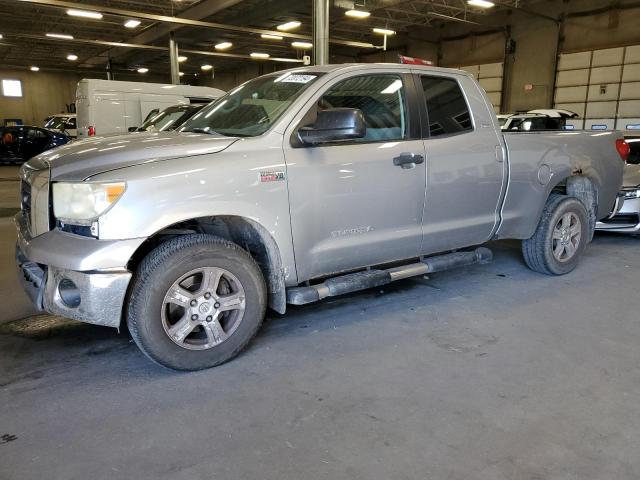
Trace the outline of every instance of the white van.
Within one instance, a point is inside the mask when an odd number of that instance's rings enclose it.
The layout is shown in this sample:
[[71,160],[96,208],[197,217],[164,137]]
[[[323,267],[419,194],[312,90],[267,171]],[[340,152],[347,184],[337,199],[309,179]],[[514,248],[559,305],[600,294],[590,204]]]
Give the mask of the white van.
[[106,80],[96,79],[83,79],[78,82],[76,94],[77,128],[77,135],[78,139],[98,135],[121,134],[128,132],[132,127],[139,127],[149,115],[172,105],[209,102],[223,95],[223,91],[215,88],[194,86]]

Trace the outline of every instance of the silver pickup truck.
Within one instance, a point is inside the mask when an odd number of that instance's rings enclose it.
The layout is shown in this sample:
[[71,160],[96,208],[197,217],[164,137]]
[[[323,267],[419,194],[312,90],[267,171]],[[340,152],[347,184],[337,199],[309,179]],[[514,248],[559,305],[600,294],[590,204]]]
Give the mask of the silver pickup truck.
[[22,210],[16,217],[18,236],[16,256],[23,283],[37,306],[53,314],[118,329],[125,321],[137,345],[150,359],[173,369],[191,370],[215,366],[236,356],[259,330],[267,306],[283,314],[287,304],[303,304],[408,277],[491,260],[491,252],[483,247],[461,251],[500,238],[521,239],[525,264],[539,272],[556,275],[571,272],[592,236],[596,222],[617,211],[626,144],[618,132],[558,132],[502,133],[488,98],[471,76],[459,70],[388,64],[354,64],[307,67],[262,76],[243,84],[198,112],[180,131],[87,139],[40,154],[21,169]]

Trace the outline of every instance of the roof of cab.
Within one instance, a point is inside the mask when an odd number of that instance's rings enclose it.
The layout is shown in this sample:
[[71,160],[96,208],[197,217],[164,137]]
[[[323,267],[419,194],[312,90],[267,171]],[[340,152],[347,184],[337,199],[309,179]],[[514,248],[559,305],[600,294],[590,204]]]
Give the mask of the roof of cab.
[[363,69],[374,69],[378,68],[387,70],[391,67],[395,67],[399,70],[405,70],[408,68],[412,70],[422,70],[426,72],[439,72],[453,74],[470,76],[471,74],[465,71],[457,69],[407,64],[393,63],[347,63],[343,64],[333,64],[306,66],[288,69],[284,71],[276,72],[281,74],[285,72],[327,72],[325,73],[340,71],[355,71]]

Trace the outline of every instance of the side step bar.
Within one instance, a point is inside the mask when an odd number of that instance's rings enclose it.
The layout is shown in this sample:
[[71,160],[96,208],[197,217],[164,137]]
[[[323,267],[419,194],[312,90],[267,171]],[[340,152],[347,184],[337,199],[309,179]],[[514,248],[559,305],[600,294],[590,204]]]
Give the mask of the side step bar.
[[357,272],[327,279],[323,283],[311,286],[295,287],[287,290],[287,304],[301,305],[316,302],[327,297],[337,296],[361,290],[382,286],[398,280],[475,264],[485,264],[490,262],[493,257],[492,251],[484,247],[479,247],[473,251],[467,252],[457,252],[426,258],[416,263],[383,270],[373,269]]

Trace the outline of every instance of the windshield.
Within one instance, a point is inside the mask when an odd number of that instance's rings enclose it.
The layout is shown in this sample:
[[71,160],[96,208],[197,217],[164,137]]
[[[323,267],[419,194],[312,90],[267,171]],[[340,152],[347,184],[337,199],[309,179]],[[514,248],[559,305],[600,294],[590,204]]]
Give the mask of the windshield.
[[153,131],[153,132],[170,130],[179,126],[196,111],[201,107],[195,107],[176,106],[167,108],[148,119],[137,131]]
[[70,127],[73,119],[66,116],[56,116],[48,120],[44,126],[45,128],[58,130],[62,130]]
[[240,86],[204,108],[189,120],[179,130],[185,132],[191,132],[217,134],[228,136],[257,136],[267,131],[301,93],[322,74],[318,73],[294,71],[283,74],[271,74],[254,79]]

